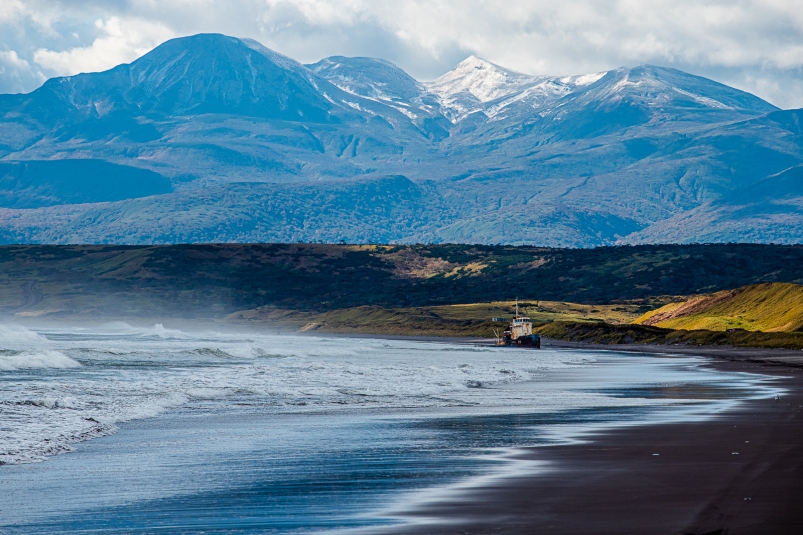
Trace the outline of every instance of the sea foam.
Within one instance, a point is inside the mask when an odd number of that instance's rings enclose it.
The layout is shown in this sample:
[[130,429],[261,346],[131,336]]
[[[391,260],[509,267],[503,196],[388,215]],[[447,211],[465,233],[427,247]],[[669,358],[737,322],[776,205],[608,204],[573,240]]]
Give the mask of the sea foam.
[[250,334],[246,337],[217,332],[192,333],[156,326],[147,329],[119,323],[93,329],[66,328],[36,332],[14,326],[3,326],[5,336],[0,343],[0,412],[4,432],[0,436],[0,463],[40,462],[51,455],[70,451],[77,442],[113,433],[121,423],[154,416],[184,406],[214,411],[238,407],[257,407],[261,414],[360,411],[381,412],[389,417],[434,414],[527,414],[592,408],[653,406],[665,403],[660,399],[611,395],[579,382],[585,368],[595,366],[594,376],[610,374],[609,388],[654,382],[688,381],[689,374],[676,369],[686,361],[682,358],[653,362],[649,374],[633,376],[611,372],[631,359],[597,368],[602,353],[464,346],[442,343]]
[[80,363],[58,351],[52,350],[42,350],[40,351],[23,351],[13,354],[0,354],[0,371],[9,371],[29,369],[56,368],[61,369],[81,367]]
[[41,343],[48,340],[41,335],[20,325],[10,324],[0,324],[0,347],[4,348],[15,347],[21,344],[27,345],[33,343]]

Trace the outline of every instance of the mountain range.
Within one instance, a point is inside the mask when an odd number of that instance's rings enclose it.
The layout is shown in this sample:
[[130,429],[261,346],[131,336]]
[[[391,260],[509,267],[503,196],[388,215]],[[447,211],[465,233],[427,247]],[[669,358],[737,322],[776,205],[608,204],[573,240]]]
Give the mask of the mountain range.
[[754,95],[678,70],[648,65],[575,76],[529,76],[471,56],[435,81],[419,82],[393,64],[380,59],[331,57],[306,66],[252,41],[213,33],[170,40],[137,60],[103,72],[51,79],[30,94],[0,95],[0,243],[110,243],[133,244],[200,242],[425,242],[500,243],[574,247],[665,242],[762,242],[797,243],[803,239],[803,110],[781,110]]

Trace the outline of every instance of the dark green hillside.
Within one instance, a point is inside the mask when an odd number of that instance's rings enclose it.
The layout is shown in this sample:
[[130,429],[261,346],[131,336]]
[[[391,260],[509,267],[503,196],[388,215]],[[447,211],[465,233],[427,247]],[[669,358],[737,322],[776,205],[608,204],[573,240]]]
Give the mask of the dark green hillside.
[[588,303],[644,302],[644,310],[668,302],[667,297],[711,292],[761,282],[803,282],[803,247],[741,244],[633,246],[586,249],[553,249],[528,247],[453,245],[413,246],[367,246],[300,244],[264,244],[254,245],[98,246],[0,246],[0,313],[24,317],[56,317],[76,315],[99,315],[113,317],[174,315],[184,317],[222,317],[235,311],[267,306],[296,310],[323,311],[366,305],[403,307],[485,302],[511,298]]
[[0,208],[36,208],[55,205],[108,202],[168,193],[172,191],[172,187],[168,179],[152,171],[130,166],[112,164],[101,160],[83,159],[64,159],[51,161],[0,162]]

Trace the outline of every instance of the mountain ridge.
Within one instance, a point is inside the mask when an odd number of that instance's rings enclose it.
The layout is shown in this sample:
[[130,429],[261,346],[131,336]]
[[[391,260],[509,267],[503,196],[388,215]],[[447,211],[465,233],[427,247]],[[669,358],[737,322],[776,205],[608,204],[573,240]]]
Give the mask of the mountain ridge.
[[[794,243],[803,239],[803,197],[795,169],[803,163],[800,111],[780,109],[748,93],[674,69],[647,65],[577,76],[529,76],[472,56],[433,82],[420,82],[384,59],[331,57],[306,66],[254,42],[212,33],[170,40],[134,62],[103,72],[53,79],[28,95],[0,95],[0,234],[5,242],[83,240],[94,243],[168,243],[172,240],[275,241],[286,239],[309,241],[366,239],[390,242],[451,241],[585,247],[621,243],[754,240]],[[79,204],[53,181],[77,173],[99,182],[118,181],[106,189],[117,193],[100,203]],[[98,172],[88,160],[156,173],[168,184],[151,191],[125,186],[110,171]],[[39,175],[28,190],[20,189],[7,165],[49,161],[50,174]],[[173,212],[184,214],[185,230],[158,227],[158,219],[174,220]],[[380,209],[373,198],[383,190],[395,207]],[[240,214],[229,222],[212,215],[229,211]],[[35,201],[36,191],[48,191],[47,200]]]

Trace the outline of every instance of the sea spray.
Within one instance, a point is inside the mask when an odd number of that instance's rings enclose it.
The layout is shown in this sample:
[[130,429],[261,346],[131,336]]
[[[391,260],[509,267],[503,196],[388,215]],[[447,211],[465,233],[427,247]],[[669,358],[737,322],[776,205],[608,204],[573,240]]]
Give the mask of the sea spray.
[[[155,416],[179,407],[258,407],[261,413],[317,413],[381,411],[389,416],[426,417],[436,414],[521,414],[607,407],[639,407],[665,404],[665,400],[643,397],[623,397],[573,383],[583,369],[594,366],[598,380],[607,379],[614,389],[618,382],[654,382],[647,376],[626,377],[616,371],[634,361],[617,361],[598,367],[603,352],[538,351],[425,342],[283,336],[212,332],[192,333],[156,326],[147,329],[118,323],[97,328],[60,328],[35,332],[15,327],[5,329],[13,335],[0,348],[0,416],[5,428],[0,440],[0,463],[23,463],[41,461],[54,454],[69,451],[78,442],[115,432],[120,423]],[[663,382],[705,380],[704,373],[693,377],[679,369],[691,359],[654,361]]]

